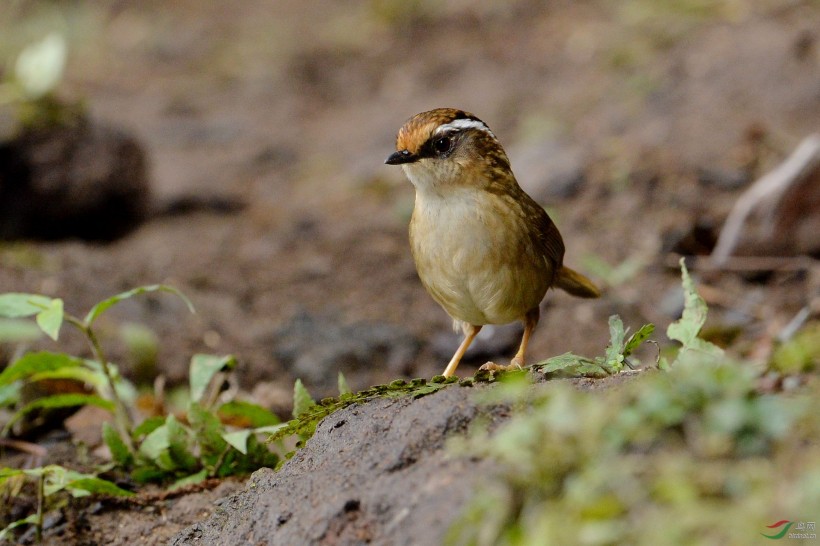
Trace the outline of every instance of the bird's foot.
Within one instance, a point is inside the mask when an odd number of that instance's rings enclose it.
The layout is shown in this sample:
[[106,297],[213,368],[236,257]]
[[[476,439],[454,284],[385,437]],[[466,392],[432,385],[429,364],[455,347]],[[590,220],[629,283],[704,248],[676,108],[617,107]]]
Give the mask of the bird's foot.
[[497,364],[493,362],[488,362],[483,365],[479,368],[479,371],[489,372],[493,374],[497,372],[519,370],[523,368],[522,364],[516,359],[513,359],[509,365],[503,365]]

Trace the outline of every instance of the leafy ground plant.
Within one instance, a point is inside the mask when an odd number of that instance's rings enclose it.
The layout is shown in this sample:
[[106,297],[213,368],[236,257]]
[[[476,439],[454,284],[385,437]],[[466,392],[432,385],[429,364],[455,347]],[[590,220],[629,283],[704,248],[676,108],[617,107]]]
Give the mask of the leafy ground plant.
[[577,544],[581,545],[748,544],[760,540],[766,526],[783,519],[815,521],[820,503],[820,402],[818,382],[791,396],[761,394],[758,388],[759,367],[726,358],[718,348],[697,337],[708,311],[682,264],[685,310],[681,319],[668,327],[667,337],[682,343],[675,359],[618,388],[587,393],[562,382],[549,382],[538,390],[516,391],[516,396],[530,396],[526,409],[493,433],[482,432],[454,442],[454,451],[495,459],[498,471],[452,526],[446,539],[449,545],[497,545]]
[[[135,426],[133,420],[133,387],[119,375],[117,367],[107,360],[95,329],[96,320],[111,307],[127,299],[150,292],[167,292],[180,297],[193,312],[193,307],[183,295],[171,287],[160,284],[136,288],[99,302],[82,318],[66,313],[62,300],[35,294],[0,294],[0,314],[7,322],[0,323],[0,331],[31,333],[15,322],[31,316],[43,332],[56,341],[64,323],[77,328],[88,340],[93,359],[85,359],[61,353],[45,351],[27,353],[14,360],[0,375],[0,402],[7,406],[19,405],[3,427],[2,433],[7,436],[16,422],[36,410],[92,405],[111,411],[113,425],[104,422],[101,436],[109,448],[115,469],[128,472],[136,482],[154,481],[171,484],[171,488],[185,486],[208,478],[248,473],[262,466],[275,466],[280,457],[261,441],[263,436],[283,426],[276,415],[258,405],[239,400],[220,401],[219,391],[225,376],[237,363],[232,356],[194,355],[190,365],[189,405],[182,419],[172,414],[148,418]],[[57,465],[23,470],[0,468],[0,487],[7,496],[19,491],[26,480],[37,482],[38,512],[9,524],[0,535],[5,538],[14,528],[33,523],[39,532],[45,501],[65,490],[75,496],[91,494],[124,495],[132,494],[109,482],[89,474],[80,474]],[[20,405],[18,395],[23,384],[55,379],[76,381],[92,392],[49,395]]]
[[35,480],[37,492],[37,511],[26,517],[13,522],[8,525],[0,531],[0,541],[12,540],[14,529],[27,525],[33,525],[35,530],[36,540],[40,541],[42,531],[44,511],[47,499],[52,498],[62,492],[66,492],[77,498],[93,494],[127,497],[134,496],[133,492],[121,488],[111,482],[90,474],[81,473],[70,470],[58,465],[49,465],[44,467],[24,469],[0,468],[0,487],[13,496],[24,484],[25,480]]
[[20,381],[40,381],[46,379],[60,379],[79,380],[94,390],[96,394],[65,394],[41,398],[19,409],[2,430],[5,435],[15,421],[36,409],[92,405],[111,411],[114,415],[117,428],[130,452],[135,452],[130,436],[133,427],[130,410],[122,399],[122,382],[114,365],[107,360],[94,328],[96,320],[112,306],[140,294],[159,291],[173,293],[182,298],[193,313],[193,307],[189,300],[172,287],[161,285],[150,285],[124,292],[102,301],[91,308],[82,319],[65,312],[63,300],[35,294],[13,293],[0,295],[0,317],[11,319],[33,316],[44,333],[57,342],[64,322],[78,329],[87,338],[94,360],[82,359],[61,353],[43,352],[26,354],[6,368],[0,375],[0,387],[6,387]]
[[599,356],[592,359],[571,353],[566,353],[546,360],[532,366],[533,372],[544,374],[548,378],[583,377],[601,378],[621,372],[627,368],[634,369],[629,359],[632,354],[654,331],[654,324],[645,324],[629,337],[619,316],[614,315],[609,318],[610,341],[603,356]]

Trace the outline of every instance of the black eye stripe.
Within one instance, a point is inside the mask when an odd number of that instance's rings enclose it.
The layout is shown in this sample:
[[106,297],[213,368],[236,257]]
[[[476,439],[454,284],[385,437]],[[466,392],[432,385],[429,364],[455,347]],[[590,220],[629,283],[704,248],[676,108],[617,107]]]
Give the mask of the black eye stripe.
[[[445,124],[443,124],[436,130],[431,135],[420,148],[419,157],[446,157],[455,147],[460,140],[461,135],[471,132],[479,132],[488,134],[490,137],[495,138],[492,133],[483,121],[473,116],[462,115],[460,118],[457,114],[456,118]],[[443,151],[435,144],[442,139],[450,139],[451,143],[448,150]],[[476,123],[466,123],[458,124],[457,121],[472,122]],[[451,124],[455,126],[446,126]]]
[[[423,145],[421,148],[420,157],[440,157],[445,156],[455,148],[455,138],[462,132],[459,130],[449,130],[444,133],[432,135]],[[446,141],[446,148],[442,142],[442,141]]]

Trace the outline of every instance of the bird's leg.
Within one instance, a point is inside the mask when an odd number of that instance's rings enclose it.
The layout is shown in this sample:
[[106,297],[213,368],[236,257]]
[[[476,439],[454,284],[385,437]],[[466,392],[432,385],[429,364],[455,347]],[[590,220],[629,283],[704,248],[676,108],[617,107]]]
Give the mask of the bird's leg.
[[511,367],[523,368],[525,364],[525,353],[531,336],[540,318],[540,309],[537,307],[529,311],[525,317],[525,329],[522,337],[522,341],[518,351],[511,361]]
[[465,337],[460,345],[443,373],[443,376],[448,377],[453,375],[463,356],[482,327],[481,325],[464,324],[464,331]]
[[524,368],[525,362],[525,354],[531,335],[539,320],[540,314],[540,308],[536,307],[525,314],[525,327],[520,347],[516,354],[511,361],[509,365],[499,365],[492,362],[488,362],[480,367],[480,370],[493,372],[498,371],[505,371]]

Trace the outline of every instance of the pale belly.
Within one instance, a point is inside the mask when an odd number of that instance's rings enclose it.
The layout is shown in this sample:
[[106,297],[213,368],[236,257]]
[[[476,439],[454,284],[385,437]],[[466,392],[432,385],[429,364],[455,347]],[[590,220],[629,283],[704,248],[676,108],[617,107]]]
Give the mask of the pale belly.
[[493,207],[479,207],[473,196],[466,196],[463,200],[449,198],[445,205],[417,200],[410,228],[411,247],[421,281],[431,295],[452,318],[475,325],[508,323],[523,318],[527,311],[539,305],[549,286],[553,274],[551,266],[534,245],[527,233],[526,219],[508,215],[503,227],[500,214],[478,214],[479,210],[492,212]]

